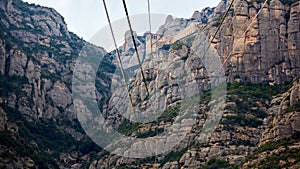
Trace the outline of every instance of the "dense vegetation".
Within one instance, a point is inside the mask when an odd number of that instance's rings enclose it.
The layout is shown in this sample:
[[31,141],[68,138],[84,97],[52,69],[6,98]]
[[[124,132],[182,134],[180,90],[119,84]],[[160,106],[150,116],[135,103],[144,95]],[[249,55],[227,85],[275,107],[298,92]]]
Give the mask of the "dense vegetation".
[[181,157],[187,150],[187,148],[177,151],[172,151],[170,152],[166,155],[165,155],[164,159],[160,162],[160,166],[163,166],[165,163],[175,161],[179,161]]
[[[129,119],[124,119],[118,128],[118,132],[119,132],[127,136],[131,136],[134,133],[136,133],[138,138],[143,138],[152,137],[163,132],[165,130],[161,128],[157,128],[153,131],[151,130],[140,133],[137,133],[139,128],[143,127],[146,124],[137,123],[133,123],[128,120]],[[156,125],[163,121],[166,122],[173,122],[175,117],[178,115],[178,112],[180,108],[180,104],[177,105],[173,107],[170,107],[162,112],[162,113],[158,118],[156,121],[149,122],[153,125]]]
[[184,44],[184,42],[182,41],[178,41],[176,42],[172,45],[171,49],[176,50],[182,49],[182,48]]
[[7,130],[0,132],[0,145],[12,148],[20,155],[26,157],[31,157],[39,167],[43,168],[47,168],[51,167],[58,168],[57,161],[61,153],[66,153],[77,152],[81,155],[83,155],[94,152],[95,153],[101,151],[101,148],[91,141],[88,137],[78,140],[73,136],[65,131],[64,128],[72,128],[79,132],[84,133],[78,121],[76,120],[72,121],[68,120],[60,121],[56,121],[49,119],[42,119],[38,120],[33,123],[28,121],[16,110],[6,106],[0,105],[7,113],[9,121],[15,122],[18,126],[18,132],[15,139]]
[[222,124],[224,124],[224,128],[228,130],[234,130],[232,123],[237,125],[257,128],[263,124],[262,120],[267,116],[266,112],[260,108],[257,104],[259,101],[264,107],[268,107],[271,105],[266,104],[266,101],[270,101],[272,97],[278,94],[285,92],[292,86],[292,82],[282,85],[278,85],[272,86],[265,84],[240,83],[239,83],[234,82],[227,85],[227,90],[228,96],[227,98],[229,102],[233,102],[236,104],[236,108],[227,107],[224,109],[232,109],[232,111],[239,113],[236,115],[225,116],[222,121]]
[[[300,149],[296,149],[292,148],[291,149],[287,148],[285,151],[279,154],[274,154],[259,162],[258,167],[258,168],[265,169],[273,168],[276,169],[286,168],[292,166],[292,163],[288,162],[287,163],[288,159],[295,159],[295,163],[296,163],[300,162]],[[280,164],[280,160],[281,161],[287,162],[284,164]]]
[[134,132],[138,130],[140,125],[142,124],[137,123],[133,123],[126,119],[124,119],[121,124],[120,124],[118,128],[118,132],[124,135],[129,136]]
[[[248,155],[248,160],[258,158],[258,154],[267,152],[267,157],[262,160],[261,160],[257,163],[250,166],[248,167],[253,167],[265,169],[272,168],[280,169],[281,168],[287,168],[295,164],[300,162],[300,148],[296,148],[288,147],[294,144],[292,143],[299,142],[300,140],[299,132],[295,132],[292,136],[292,137],[280,139],[280,140],[268,142],[264,144],[259,147],[249,156]],[[284,148],[283,151],[272,153],[268,153],[279,148]],[[292,162],[288,162],[288,159],[293,159]]]
[[293,4],[296,2],[299,2],[299,0],[279,0],[283,3],[282,4],[291,6]]
[[227,161],[214,158],[213,158],[209,160],[206,166],[205,166],[200,169],[237,169],[237,167],[229,164]]

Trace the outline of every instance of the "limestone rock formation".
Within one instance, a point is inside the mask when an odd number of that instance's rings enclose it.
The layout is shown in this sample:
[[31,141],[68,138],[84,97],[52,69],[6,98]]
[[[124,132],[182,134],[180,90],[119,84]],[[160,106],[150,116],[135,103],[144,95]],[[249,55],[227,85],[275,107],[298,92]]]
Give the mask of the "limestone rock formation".
[[[66,59],[66,64],[61,64],[52,58],[64,58],[75,54],[72,48],[71,50],[69,39],[72,39],[70,34],[62,17],[54,10],[41,7],[31,6],[27,6],[21,7],[14,4],[23,3],[19,1],[12,2],[11,8],[6,8],[5,3],[11,3],[8,1],[2,1],[1,4],[2,16],[1,28],[4,34],[1,45],[1,76],[18,77],[23,78],[24,82],[28,80],[28,85],[19,87],[23,88],[24,94],[20,95],[22,93],[11,93],[8,95],[17,95],[16,98],[7,100],[7,104],[11,105],[29,116],[34,118],[45,117],[51,118],[59,115],[58,107],[61,106],[64,110],[72,102],[70,97],[62,100],[68,104],[62,104],[49,93],[57,93],[67,92],[70,96],[70,89],[66,87],[62,88],[54,88],[55,84],[52,82],[59,82],[63,84],[66,79],[71,79],[67,76],[71,71],[71,60]],[[60,72],[64,72],[62,77],[51,81],[43,77],[47,76],[54,76]],[[48,52],[45,50],[40,50],[39,48],[50,49],[54,52]],[[53,100],[54,105],[50,105],[45,102]],[[59,40],[59,37],[65,38],[65,41]],[[61,45],[61,48],[55,48],[57,44]],[[4,39],[9,36],[14,40]],[[31,11],[32,15],[29,14],[26,10]],[[20,45],[15,43],[16,39]],[[30,99],[32,103],[28,103]],[[28,104],[32,104],[29,108]],[[33,23],[37,25],[32,26]]]
[[173,18],[173,17],[169,15],[166,19],[166,20],[165,24],[161,26],[157,32],[158,35],[166,35],[171,36],[176,35],[179,31],[183,29],[188,25],[189,21],[185,19],[181,18]]
[[212,18],[211,15],[212,14],[213,14],[214,9],[212,8],[206,7],[208,8],[203,9],[201,12],[197,11],[194,12],[191,18],[193,20],[195,20],[204,24],[207,24],[210,20],[208,19]]
[[[75,144],[82,142],[90,145],[87,137],[79,126],[76,115],[74,111],[71,89],[72,85],[72,75],[75,61],[86,42],[78,37],[73,33],[68,31],[67,26],[62,16],[53,9],[43,7],[26,3],[19,0],[1,0],[0,5],[0,78],[1,83],[0,90],[0,122],[1,141],[0,148],[0,168],[57,168],[58,165],[68,167],[72,165],[80,159],[79,166],[88,161],[89,156],[88,152],[80,153],[78,148]],[[97,92],[97,97],[104,99],[109,93],[102,90]],[[71,151],[60,147],[67,142],[73,147]],[[67,157],[76,149],[78,155],[70,160]],[[108,81],[102,78],[99,87],[107,85]],[[107,68],[114,67],[109,58],[106,64]],[[94,49],[105,53],[104,49],[93,46]],[[107,71],[102,71],[100,76]]]
[[[163,149],[166,141],[175,141],[163,138],[164,134],[172,134],[185,135],[184,139],[169,152],[144,159],[135,159],[127,158],[105,152],[91,141],[80,126],[74,111],[72,93],[83,86],[77,86],[72,89],[72,77],[75,61],[81,50],[87,43],[68,30],[63,18],[55,10],[25,3],[20,0],[1,0],[0,5],[0,80],[1,84],[0,89],[0,167],[25,168],[78,168],[82,167],[95,168],[197,168],[211,165],[222,164],[225,168],[240,167],[247,168],[264,167],[266,161],[280,158],[275,165],[282,167],[298,168],[299,164],[299,127],[300,118],[299,109],[300,89],[299,80],[290,86],[283,84],[300,76],[299,30],[300,6],[299,1],[272,0],[263,7],[261,1],[236,1],[215,39],[211,39],[220,24],[221,18],[231,1],[223,0],[214,8],[206,8],[200,12],[196,11],[190,19],[176,18],[168,15],[165,22],[154,35],[160,38],[151,54],[147,53],[147,33],[143,36],[134,35],[144,70],[145,78],[143,79],[129,31],[125,35],[125,43],[120,47],[122,61],[128,78],[128,92],[124,85],[120,70],[116,68],[117,62],[114,51],[107,53],[102,49],[89,44],[94,54],[101,53],[106,55],[97,73],[95,95],[106,119],[104,128],[110,126],[127,136],[149,140],[157,137],[156,149]],[[220,96],[225,93],[216,89],[216,97],[212,99],[212,89],[220,84],[227,85],[227,98]],[[138,118],[124,112],[124,100],[136,109]],[[213,128],[209,128],[199,135],[205,126],[208,117],[212,117],[210,121],[221,120]],[[141,141],[135,145],[145,148],[140,150],[145,153],[154,146],[146,145]],[[89,90],[95,88],[87,83],[84,95],[94,95]],[[177,110],[182,108],[187,118],[180,118]],[[83,74],[76,78],[84,80],[89,74]],[[223,116],[219,118],[216,113],[224,109]],[[100,120],[96,118],[88,122],[97,124]],[[139,123],[127,122],[133,120],[146,120]],[[218,81],[218,76],[226,78]],[[261,8],[261,13],[255,17]],[[145,80],[148,87],[148,95]]]
[[[253,153],[243,165],[242,168],[255,168],[265,166],[270,164],[271,162],[273,166],[283,167],[287,166],[290,168],[298,168],[300,164],[298,160],[294,160],[299,156],[295,152],[299,152],[300,148],[299,144],[300,142],[299,136],[300,130],[299,122],[300,122],[299,102],[299,98],[295,98],[294,92],[299,93],[299,88],[300,82],[298,80],[294,82],[292,87],[286,92],[273,98],[271,102],[271,106],[268,111],[270,115],[267,121],[259,143]],[[289,102],[292,100],[294,102]]]
[[261,138],[260,144],[264,144],[271,141],[276,141],[285,138],[290,137],[296,132],[300,132],[300,112],[296,110],[298,106],[300,93],[299,92],[300,87],[299,84],[299,80],[295,81],[293,87],[287,92],[283,94],[275,101],[273,101],[274,105],[273,106],[270,110],[274,117],[272,121],[269,122],[270,124],[268,128],[266,129]]
[[[288,32],[290,19],[299,17],[293,9],[298,3],[286,7],[280,0],[275,0],[262,9],[262,13],[254,21],[254,18],[261,7],[262,3],[252,2],[238,2],[234,4],[234,9],[230,13],[216,38],[212,43],[212,49],[217,50],[217,54],[223,62],[229,54],[228,63],[224,66],[228,82],[239,81],[258,83],[264,82],[271,85],[283,83],[299,76],[299,74],[290,74],[291,70],[296,73],[299,68],[291,66],[299,59],[299,54],[295,54],[295,58],[291,56],[293,49],[289,47],[289,38],[295,36]],[[242,165],[251,153],[256,151],[258,146],[264,143],[263,139],[275,141],[282,138],[292,136],[294,132],[298,130],[297,121],[298,113],[290,113],[280,116],[275,113],[276,107],[268,108],[269,104],[273,105],[274,101],[265,100],[253,101],[238,95],[229,95],[230,102],[226,104],[225,114],[221,123],[204,146],[190,145],[191,148],[183,152],[176,160],[164,163],[159,167],[164,168],[180,167],[191,168],[207,165],[210,158],[224,159],[231,165]],[[217,66],[213,64],[212,55],[203,56],[200,50],[205,51],[208,40],[195,36],[192,44],[174,45],[168,52],[161,49],[155,49],[157,53],[163,53],[163,55],[154,54],[156,58],[151,61],[145,61],[143,65],[147,73],[147,82],[150,87],[150,92],[157,86],[161,93],[165,93],[163,105],[169,106],[184,101],[181,97],[183,92],[168,82],[180,73],[176,69],[185,70],[180,63],[173,67],[171,63],[177,63],[181,58],[192,73],[188,84],[203,84],[198,90],[203,91],[209,88],[207,78],[211,75]],[[147,110],[153,102],[153,98],[147,98],[145,87],[142,82],[141,74],[137,71],[136,78],[130,85],[134,105],[143,110]],[[190,21],[186,21],[179,24],[179,19],[174,19],[169,16],[164,24],[157,33],[163,36],[177,34],[186,27]],[[212,19],[208,29],[204,29],[203,34],[210,36],[214,34],[219,18],[228,5],[229,1],[222,1],[211,15]],[[107,162],[112,161],[117,165],[132,166],[130,160],[112,155],[108,155],[103,159],[94,162],[98,168],[104,167]],[[140,133],[158,128],[165,128],[172,125],[172,121],[166,124],[162,123],[157,127],[150,125],[143,125],[136,131],[130,134],[138,138]],[[292,105],[286,100],[292,100],[291,103],[296,103],[299,93],[295,85],[291,90],[291,97],[283,100],[281,108],[283,110]],[[107,113],[117,122],[116,127],[120,125],[123,119],[113,113]],[[195,12],[191,19],[195,22],[203,23],[199,12]],[[153,167],[159,165],[150,160],[149,163],[141,163],[139,167],[151,166]],[[268,134],[261,136],[263,132],[268,133],[264,127],[272,124],[279,127],[271,128]],[[197,133],[197,129],[202,127],[203,121],[199,120],[193,132]],[[213,105],[215,100],[204,104],[200,110],[207,110],[206,106]],[[108,106],[108,112],[112,110],[115,104],[110,102]],[[165,74],[161,72],[161,68],[173,71]],[[121,96],[113,95],[112,101],[119,100]],[[179,154],[186,144],[177,147]],[[157,158],[157,160],[167,158],[169,154]],[[240,107],[248,102],[250,108]],[[159,60],[159,57],[166,57],[167,61]],[[287,18],[293,10],[294,17]],[[196,117],[203,120],[203,113]],[[145,97],[151,101],[144,102]],[[190,138],[195,137],[191,133]],[[298,34],[300,30],[294,31]],[[279,98],[274,99],[279,102]],[[143,111],[146,115],[147,111]]]
[[255,83],[263,82],[280,83],[290,80],[298,76],[299,72],[299,68],[295,65],[299,65],[299,49],[298,51],[299,27],[298,23],[299,17],[299,3],[295,2],[291,6],[283,5],[280,0],[273,0],[264,7],[256,19],[255,17],[263,3],[239,1],[234,4],[234,13],[232,13],[225,19],[225,23],[216,39],[215,45],[224,61],[227,60],[227,71],[229,81],[240,79],[248,80]]

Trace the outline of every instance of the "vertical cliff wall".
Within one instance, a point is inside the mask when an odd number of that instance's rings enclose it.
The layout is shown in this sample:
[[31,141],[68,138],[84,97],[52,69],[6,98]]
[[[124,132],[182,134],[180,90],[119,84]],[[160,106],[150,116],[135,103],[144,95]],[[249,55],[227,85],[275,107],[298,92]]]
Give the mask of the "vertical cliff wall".
[[265,81],[275,83],[282,83],[299,76],[300,70],[299,66],[300,62],[300,45],[299,41],[300,37],[299,25],[300,11],[300,4],[297,2],[290,4],[284,4],[279,0],[272,0],[264,6],[258,17],[255,17],[262,6],[263,3],[258,3],[254,1],[237,1],[234,5],[234,7],[225,21],[217,38],[214,42],[222,59],[228,59],[226,66],[227,66],[228,81],[232,81],[240,79],[257,83]]

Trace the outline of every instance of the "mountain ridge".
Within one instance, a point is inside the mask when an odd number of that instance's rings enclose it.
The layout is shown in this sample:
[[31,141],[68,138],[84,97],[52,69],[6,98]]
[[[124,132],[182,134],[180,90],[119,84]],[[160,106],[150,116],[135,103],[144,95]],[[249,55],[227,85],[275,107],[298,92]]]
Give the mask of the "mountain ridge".
[[[179,40],[174,43],[163,45],[154,52],[163,60],[152,60],[146,52],[146,37],[140,38],[139,50],[144,53],[143,66],[147,72],[147,82],[151,90],[157,86],[165,100],[166,109],[158,119],[158,123],[137,124],[125,121],[110,110],[114,106],[113,101],[119,97],[111,91],[112,80],[117,68],[114,57],[114,52],[106,53],[103,48],[97,47],[84,41],[68,30],[63,18],[55,10],[25,3],[19,0],[2,0],[0,4],[1,21],[0,26],[0,94],[0,166],[10,168],[135,168],[212,168],[216,167],[227,168],[239,167],[244,168],[266,168],[273,165],[284,167],[296,168],[300,163],[297,153],[299,143],[297,122],[299,121],[299,79],[289,84],[284,84],[299,76],[300,72],[297,67],[299,60],[299,2],[273,0],[264,8],[263,13],[245,36],[241,36],[244,30],[243,23],[249,23],[261,6],[262,1],[249,1],[235,4],[232,13],[225,19],[224,24],[212,44],[209,55],[216,52],[223,62],[235,45],[241,48],[234,52],[225,70],[228,79],[226,100],[224,115],[216,130],[205,144],[197,144],[197,136],[209,112],[209,106],[215,104],[218,100],[211,100],[209,65],[205,69],[205,62],[197,48],[206,46],[202,43],[203,37],[199,36]],[[96,80],[96,96],[99,105],[105,108],[109,123],[126,135],[146,139],[160,134],[172,124],[176,117],[176,111],[183,101],[181,89],[175,82],[183,68],[187,67],[190,72],[186,78],[188,83],[199,86],[200,108],[195,117],[197,122],[189,133],[186,139],[172,151],[158,156],[141,159],[130,159],[110,154],[99,147],[86,135],[77,119],[72,98],[72,75],[76,59],[85,45],[105,55],[99,67]],[[230,1],[223,0],[214,10],[207,8],[188,19],[169,19],[173,30],[165,25],[158,34],[177,33],[176,28],[184,29],[188,23],[194,22],[207,25],[207,29],[200,35],[206,35],[208,43],[220,22],[220,18]],[[146,94],[139,71],[135,71],[130,86],[135,106],[145,109],[151,106],[147,99],[152,100]],[[122,59],[128,59],[128,66],[132,66],[134,54],[131,50],[129,37],[122,47]],[[276,41],[284,47],[283,58],[277,48],[271,48]],[[265,69],[259,73],[258,58],[264,58]],[[165,68],[165,74],[157,73],[161,66]],[[182,122],[181,126],[185,126],[190,122],[187,120]],[[279,157],[286,161],[275,162]],[[240,13],[235,9],[242,5]],[[177,24],[183,21],[185,25]],[[244,42],[237,45],[238,41]],[[273,163],[267,163],[266,159]],[[269,32],[274,29],[275,33]],[[281,157],[278,153],[283,152]]]

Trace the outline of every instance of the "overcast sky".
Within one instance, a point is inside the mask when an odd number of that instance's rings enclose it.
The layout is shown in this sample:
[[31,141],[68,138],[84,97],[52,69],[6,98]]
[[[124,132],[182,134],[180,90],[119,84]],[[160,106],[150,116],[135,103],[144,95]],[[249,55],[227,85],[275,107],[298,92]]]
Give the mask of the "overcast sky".
[[[51,7],[55,9],[64,17],[69,29],[80,37],[84,38],[86,40],[90,40],[94,34],[102,28],[107,25],[107,21],[102,2],[102,0],[22,0],[30,3],[34,3],[43,6]],[[166,14],[166,15],[170,14],[177,17],[190,18],[195,10],[199,10],[200,11],[204,8],[208,6],[213,7],[217,5],[220,0],[150,0],[151,12],[156,13]],[[124,18],[125,14],[122,3],[122,0],[106,0],[110,15],[112,21],[114,21]],[[147,13],[147,0],[127,0],[128,10],[130,15]]]

